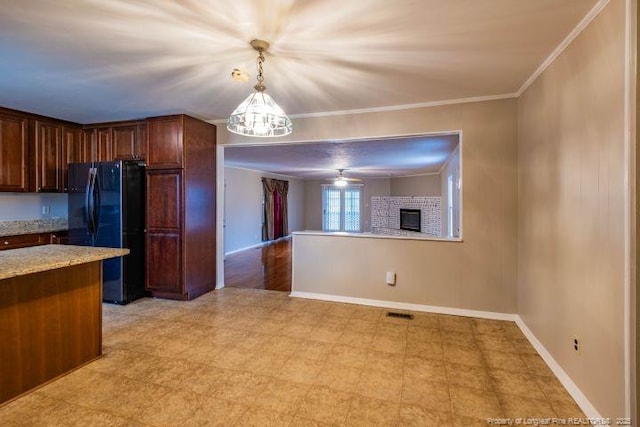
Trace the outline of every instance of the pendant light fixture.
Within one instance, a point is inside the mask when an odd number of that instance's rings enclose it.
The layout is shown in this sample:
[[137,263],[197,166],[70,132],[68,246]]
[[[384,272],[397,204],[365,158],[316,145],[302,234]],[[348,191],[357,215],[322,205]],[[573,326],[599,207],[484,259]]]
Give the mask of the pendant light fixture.
[[263,64],[265,60],[264,53],[269,49],[269,43],[265,41],[256,39],[250,42],[251,46],[258,52],[258,68],[257,83],[254,87],[255,91],[246,98],[232,113],[227,122],[227,129],[234,133],[246,136],[259,137],[271,137],[284,136],[290,134],[293,129],[292,123],[285,113],[269,95],[265,93],[266,87],[263,82]]

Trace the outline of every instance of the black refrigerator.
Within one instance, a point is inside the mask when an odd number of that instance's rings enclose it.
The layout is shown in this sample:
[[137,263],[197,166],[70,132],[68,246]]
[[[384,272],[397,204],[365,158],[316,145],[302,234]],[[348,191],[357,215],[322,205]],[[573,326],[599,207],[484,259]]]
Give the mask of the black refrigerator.
[[136,161],[113,161],[69,164],[68,175],[68,186],[69,244],[73,245],[127,248],[131,251],[128,256],[103,260],[103,301],[118,304],[126,304],[145,295],[145,251],[144,247],[145,199],[145,169],[143,163]]

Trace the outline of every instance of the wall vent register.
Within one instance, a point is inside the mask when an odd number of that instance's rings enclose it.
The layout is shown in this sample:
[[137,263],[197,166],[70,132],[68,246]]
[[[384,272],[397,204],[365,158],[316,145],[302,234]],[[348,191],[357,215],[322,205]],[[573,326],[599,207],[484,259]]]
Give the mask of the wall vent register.
[[389,317],[400,318],[405,319],[412,320],[414,319],[414,315],[413,314],[397,312],[387,312],[386,316]]

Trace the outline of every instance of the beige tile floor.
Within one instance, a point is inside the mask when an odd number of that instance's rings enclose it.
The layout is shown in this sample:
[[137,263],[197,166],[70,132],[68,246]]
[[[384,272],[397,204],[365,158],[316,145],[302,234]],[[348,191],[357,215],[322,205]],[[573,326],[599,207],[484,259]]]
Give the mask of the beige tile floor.
[[363,306],[296,299],[279,292],[226,288],[187,302],[145,299],[126,306],[104,305],[104,357],[0,409],[1,426],[216,426],[487,426],[487,418],[585,417],[514,323],[416,312],[413,320],[387,318],[383,309]]

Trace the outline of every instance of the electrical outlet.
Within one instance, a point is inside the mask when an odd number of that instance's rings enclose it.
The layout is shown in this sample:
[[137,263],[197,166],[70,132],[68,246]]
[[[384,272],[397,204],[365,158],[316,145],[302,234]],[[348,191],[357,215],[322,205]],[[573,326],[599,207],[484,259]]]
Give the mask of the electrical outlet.
[[572,345],[573,349],[576,353],[580,353],[581,345],[581,343],[577,335],[574,335],[572,338]]
[[42,214],[46,215],[50,213],[50,206],[44,205],[42,207]]
[[395,286],[396,284],[396,273],[394,272],[388,271],[390,272],[386,272],[386,284],[390,286]]

